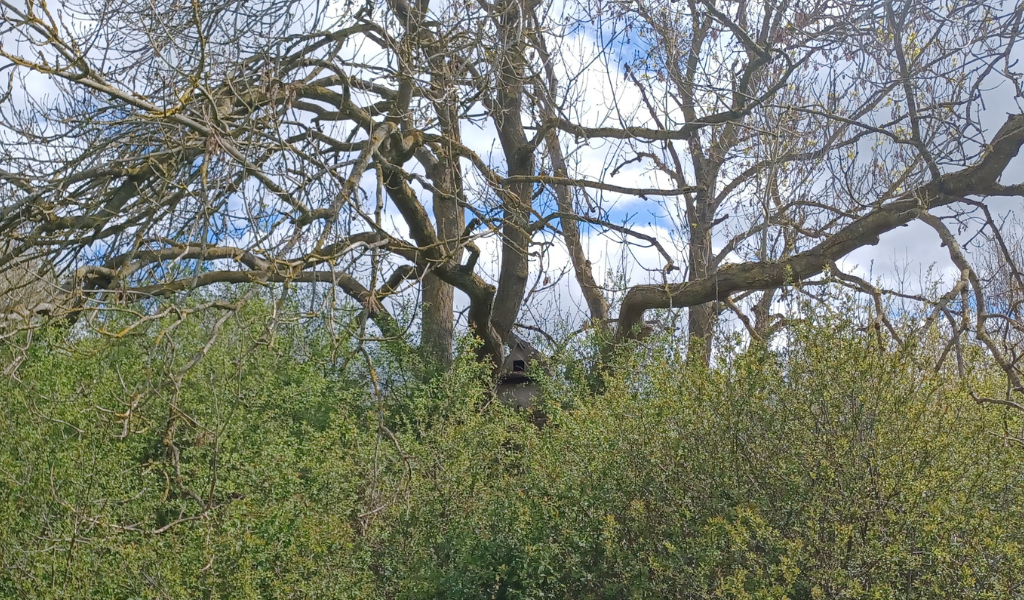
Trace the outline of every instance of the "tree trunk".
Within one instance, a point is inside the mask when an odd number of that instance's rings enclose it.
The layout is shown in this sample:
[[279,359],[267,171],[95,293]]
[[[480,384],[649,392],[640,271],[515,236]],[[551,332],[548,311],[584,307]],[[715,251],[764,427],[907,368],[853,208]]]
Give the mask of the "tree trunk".
[[[464,209],[458,204],[464,193],[462,173],[458,157],[451,145],[442,144],[437,150],[436,160],[428,175],[434,184],[433,209],[438,237],[447,259],[457,264],[461,262],[463,251],[460,237],[465,227]],[[451,364],[454,338],[454,287],[427,271],[422,284],[423,299],[421,329],[421,350],[425,358],[446,369]],[[432,62],[431,92],[440,128],[446,139],[461,145],[458,103],[453,101],[450,91],[454,85],[448,57],[437,51]]]
[[[524,74],[525,67],[524,44],[525,16],[529,5],[527,0],[508,0],[493,9],[498,13],[499,58],[496,70],[497,75],[494,116],[509,176],[533,176],[535,168],[534,146],[527,137],[523,124]],[[522,304],[529,274],[529,245],[531,237],[528,229],[534,186],[530,181],[511,184],[503,206],[502,249],[498,286],[494,302],[492,322],[501,340],[506,340],[514,325]]]
[[[713,332],[717,319],[715,303],[711,302],[690,307],[688,316],[689,360],[698,361],[706,365],[710,362]],[[710,215],[706,215],[704,211],[698,210],[698,214],[694,215],[694,222],[690,223],[691,237],[689,247],[689,281],[703,280],[712,276],[716,270],[712,262]],[[704,203],[698,193],[697,207],[701,207]]]

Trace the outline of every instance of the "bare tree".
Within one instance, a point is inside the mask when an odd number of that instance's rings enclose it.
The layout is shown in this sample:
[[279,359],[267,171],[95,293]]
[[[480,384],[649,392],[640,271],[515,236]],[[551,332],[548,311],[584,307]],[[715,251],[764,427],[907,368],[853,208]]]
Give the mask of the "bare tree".
[[765,314],[774,290],[836,268],[835,261],[917,217],[920,211],[956,204],[963,198],[1019,193],[999,185],[999,178],[1021,143],[1020,117],[1012,115],[995,134],[980,123],[982,91],[994,71],[1016,83],[1011,56],[1019,25],[1020,9],[999,11],[981,2],[939,6],[926,3],[757,3],[643,2],[607,5],[618,9],[650,52],[623,68],[623,85],[633,85],[643,94],[640,114],[618,116],[628,126],[575,128],[563,120],[562,127],[580,137],[621,139],[621,162],[643,161],[683,191],[681,202],[670,203],[666,213],[680,213],[689,256],[682,279],[631,288],[620,310],[619,335],[626,335],[648,309],[690,307],[689,332],[695,337],[708,339],[720,304],[734,295],[767,290],[754,310]]
[[[11,83],[0,107],[3,141],[0,159],[0,271],[42,259],[70,291],[64,307],[74,313],[125,300],[173,297],[206,286],[238,283],[327,285],[346,294],[389,336],[399,329],[385,299],[408,290],[422,293],[421,336],[424,351],[444,364],[451,356],[455,289],[468,297],[468,325],[498,365],[529,288],[532,254],[545,250],[539,239],[552,232],[564,243],[593,324],[623,340],[639,329],[649,309],[688,308],[688,335],[700,342],[704,361],[720,310],[734,310],[758,337],[770,333],[775,292],[825,274],[874,294],[871,284],[838,270],[837,260],[916,219],[937,227],[991,196],[1024,196],[1021,185],[1003,185],[1000,178],[1024,141],[1024,116],[1020,108],[995,126],[983,107],[996,89],[1007,107],[1021,99],[1020,75],[1013,58],[1024,8],[978,2],[843,0],[799,3],[642,0],[550,5],[528,0],[458,3],[398,0],[354,6],[282,0],[192,2],[123,0],[61,6],[0,1],[3,70]],[[653,248],[662,256],[650,282],[628,282],[617,316],[585,250],[586,232],[598,231]],[[660,240],[615,212],[616,200],[635,197],[674,220],[686,254],[681,261]],[[587,78],[608,79],[618,93],[603,122],[587,98]],[[500,267],[490,275],[479,264],[483,241],[500,239]],[[572,158],[594,145],[606,149],[605,168],[598,171]],[[471,138],[491,129],[497,142],[492,156]],[[596,56],[580,61],[571,41],[590,40]],[[987,317],[972,328],[984,340]]]

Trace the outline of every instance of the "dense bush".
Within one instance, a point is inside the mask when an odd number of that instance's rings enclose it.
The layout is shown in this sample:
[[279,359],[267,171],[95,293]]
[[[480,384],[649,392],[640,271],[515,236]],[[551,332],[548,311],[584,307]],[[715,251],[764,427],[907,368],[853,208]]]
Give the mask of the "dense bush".
[[[546,427],[538,431],[525,416],[487,401],[487,373],[465,348],[452,371],[428,378],[401,344],[363,353],[333,346],[323,330],[295,326],[267,329],[265,312],[253,307],[226,322],[204,356],[186,371],[213,326],[201,319],[157,322],[117,339],[39,331],[15,377],[0,384],[0,596],[12,598],[785,598],[1024,598],[1024,479],[1019,448],[1004,442],[999,433],[1021,424],[1001,408],[975,405],[956,381],[933,369],[928,348],[884,349],[843,321],[791,329],[774,349],[754,348],[721,354],[712,369],[687,366],[670,340],[622,354],[610,368],[598,395],[576,369],[558,370],[545,385]],[[980,390],[987,382],[980,359],[971,380]],[[19,352],[9,344],[4,361]]]
[[272,346],[257,314],[230,322],[206,355],[176,383],[175,378],[204,344],[209,323],[188,321],[156,338],[172,321],[117,341],[89,338],[73,341],[55,335],[32,344],[29,357],[2,391],[4,401],[0,413],[0,554],[2,558],[0,594],[6,597],[185,598],[284,598],[299,592],[307,596],[355,598],[368,596],[373,584],[353,527],[374,447],[354,408],[365,400],[365,390],[314,362],[294,359],[310,348],[300,334],[277,335]]

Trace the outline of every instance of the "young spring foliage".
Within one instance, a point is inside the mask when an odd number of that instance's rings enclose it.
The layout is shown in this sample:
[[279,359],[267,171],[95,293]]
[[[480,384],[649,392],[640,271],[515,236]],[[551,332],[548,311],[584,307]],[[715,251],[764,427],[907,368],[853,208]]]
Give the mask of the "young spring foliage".
[[[562,368],[543,384],[549,425],[539,430],[523,415],[488,401],[486,373],[467,344],[450,372],[427,379],[401,347],[362,352],[332,348],[323,330],[295,325],[267,329],[267,312],[253,306],[227,321],[204,357],[182,372],[205,342],[210,322],[154,323],[118,340],[39,331],[15,377],[0,383],[0,598],[941,598],[1013,598],[1024,594],[1024,485],[1019,448],[1002,441],[1004,427],[1021,427],[1001,407],[975,405],[950,377],[933,369],[931,348],[884,349],[841,319],[794,326],[776,349],[754,348],[721,354],[711,368],[685,365],[671,340],[620,355],[599,394]],[[998,379],[977,360],[972,383],[979,389]]]

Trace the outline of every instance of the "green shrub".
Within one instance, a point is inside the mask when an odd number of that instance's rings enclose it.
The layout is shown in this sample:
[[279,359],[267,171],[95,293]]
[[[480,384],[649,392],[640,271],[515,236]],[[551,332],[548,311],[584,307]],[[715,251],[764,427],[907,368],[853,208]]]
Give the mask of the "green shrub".
[[312,361],[295,360],[303,336],[296,330],[277,336],[272,346],[266,342],[262,313],[254,309],[228,322],[207,354],[176,383],[175,376],[205,343],[212,325],[208,320],[188,321],[167,331],[173,320],[163,321],[116,341],[88,336],[75,340],[57,331],[34,343],[15,380],[3,382],[0,423],[0,596],[13,598],[58,597],[123,598],[203,598],[366,597],[373,584],[356,531],[374,437],[367,434],[354,407],[366,402],[365,392]]
[[[0,383],[0,598],[1005,598],[1024,597],[1024,479],[1019,450],[998,435],[1021,425],[1019,417],[1000,408],[973,404],[956,379],[934,369],[932,348],[880,348],[874,339],[836,317],[790,328],[779,347],[738,350],[720,355],[711,369],[686,365],[672,339],[621,352],[595,395],[592,376],[569,357],[544,384],[543,406],[551,422],[540,430],[522,413],[487,401],[487,368],[474,362],[472,345],[464,342],[452,370],[427,377],[410,349],[398,343],[356,352],[309,323],[267,328],[270,307],[256,303],[225,322],[203,358],[184,371],[208,341],[216,316],[157,320],[118,339],[55,331],[39,331],[15,377]],[[968,351],[973,386],[983,389],[992,371]]]
[[[441,429],[424,445],[421,462],[441,466],[418,470],[408,503],[392,512],[393,525],[380,534],[376,550],[392,568],[386,575],[389,595],[407,598],[876,598],[1021,597],[1024,578],[1022,475],[1018,449],[1004,446],[992,433],[1002,428],[1003,410],[975,406],[958,387],[923,363],[914,349],[884,352],[846,323],[794,330],[783,351],[756,349],[723,358],[714,369],[687,368],[673,348],[623,355],[601,396],[573,400],[572,412],[553,411],[554,425],[539,432],[504,412]],[[550,389],[549,402],[565,400],[567,389]]]

